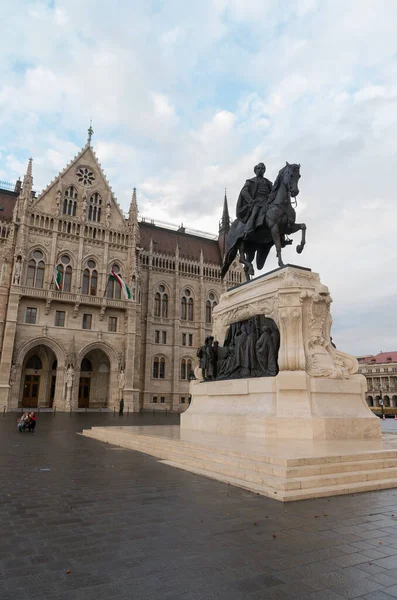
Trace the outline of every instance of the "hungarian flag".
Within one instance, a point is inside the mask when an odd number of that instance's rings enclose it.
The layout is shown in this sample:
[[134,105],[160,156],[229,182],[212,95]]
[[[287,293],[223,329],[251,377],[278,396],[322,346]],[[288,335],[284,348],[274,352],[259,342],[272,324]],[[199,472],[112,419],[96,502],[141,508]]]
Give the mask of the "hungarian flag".
[[58,291],[62,291],[63,281],[63,274],[59,271],[57,265],[54,269],[54,273],[53,277],[55,285]]
[[112,269],[111,273],[109,276],[109,280],[112,281],[116,281],[120,287],[125,299],[131,299],[131,293],[129,288],[122,278]]

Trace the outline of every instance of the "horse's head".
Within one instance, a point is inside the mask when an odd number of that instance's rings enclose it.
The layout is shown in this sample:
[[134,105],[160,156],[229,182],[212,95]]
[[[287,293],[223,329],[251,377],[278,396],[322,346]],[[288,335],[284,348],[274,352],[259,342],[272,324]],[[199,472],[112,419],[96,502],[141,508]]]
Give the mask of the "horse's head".
[[300,164],[290,164],[286,161],[286,166],[282,169],[283,173],[283,182],[286,186],[292,197],[296,197],[299,193],[298,182],[301,176],[300,173]]

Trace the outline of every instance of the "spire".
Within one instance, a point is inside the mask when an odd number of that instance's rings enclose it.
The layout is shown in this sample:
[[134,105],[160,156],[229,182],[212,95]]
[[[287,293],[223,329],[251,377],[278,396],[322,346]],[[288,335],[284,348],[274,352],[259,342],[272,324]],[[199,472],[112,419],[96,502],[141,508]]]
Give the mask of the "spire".
[[32,200],[33,175],[32,174],[32,165],[33,159],[29,158],[27,169],[23,179],[22,189],[20,194],[20,198],[23,199],[23,207],[26,208]]
[[138,223],[138,213],[137,198],[136,189],[134,186],[129,211],[129,225],[132,226]]
[[229,232],[230,228],[230,218],[229,214],[227,197],[226,188],[225,189],[225,193],[224,197],[223,210],[222,217],[219,224],[219,234],[226,234]]
[[92,117],[90,120],[90,127],[88,129],[88,135],[87,144],[90,145],[91,145],[91,140],[92,136],[94,133],[94,131],[92,127]]

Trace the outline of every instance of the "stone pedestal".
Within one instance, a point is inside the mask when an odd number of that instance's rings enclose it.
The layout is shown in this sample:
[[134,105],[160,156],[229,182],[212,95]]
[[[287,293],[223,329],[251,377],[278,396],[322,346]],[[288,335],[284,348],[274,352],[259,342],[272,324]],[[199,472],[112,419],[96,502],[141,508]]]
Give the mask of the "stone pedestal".
[[230,324],[258,315],[264,315],[273,319],[280,330],[279,375],[272,377],[228,380],[211,382],[192,381],[190,391],[192,399],[190,407],[181,417],[181,428],[227,435],[251,436],[261,438],[325,440],[338,439],[381,439],[380,420],[372,414],[365,401],[366,379],[358,373],[358,364],[355,358],[336,349],[331,343],[330,332],[332,321],[330,311],[331,298],[327,287],[322,284],[318,274],[299,267],[286,266],[223,294],[214,312],[213,336],[222,343]]
[[190,407],[181,416],[181,426],[96,428],[85,431],[84,435],[152,455],[169,465],[247,489],[283,502],[397,487],[397,443],[392,436],[382,441],[380,420],[372,414],[365,401],[366,379],[358,373],[358,364],[355,358],[337,350],[331,343],[330,332],[331,324],[330,305],[332,301],[327,288],[321,284],[319,275],[298,267],[287,266],[223,294],[216,309],[213,334],[222,343],[229,325],[257,315],[264,315],[274,320],[280,332],[279,369],[278,376],[208,382],[192,381],[190,389],[192,399]]

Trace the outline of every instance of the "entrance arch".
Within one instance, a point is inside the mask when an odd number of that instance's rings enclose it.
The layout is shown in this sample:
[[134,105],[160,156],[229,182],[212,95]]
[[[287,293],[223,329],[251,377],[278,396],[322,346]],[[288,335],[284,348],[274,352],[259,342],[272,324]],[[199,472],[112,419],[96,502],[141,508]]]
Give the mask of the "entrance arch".
[[99,348],[93,348],[86,353],[81,360],[79,367],[79,375],[77,400],[78,408],[104,408],[108,407],[110,396],[110,380],[111,366],[109,358],[105,351]]
[[40,344],[27,351],[21,365],[21,373],[18,406],[25,408],[48,407],[52,407],[54,402],[56,382],[57,360],[55,353],[49,346]]

